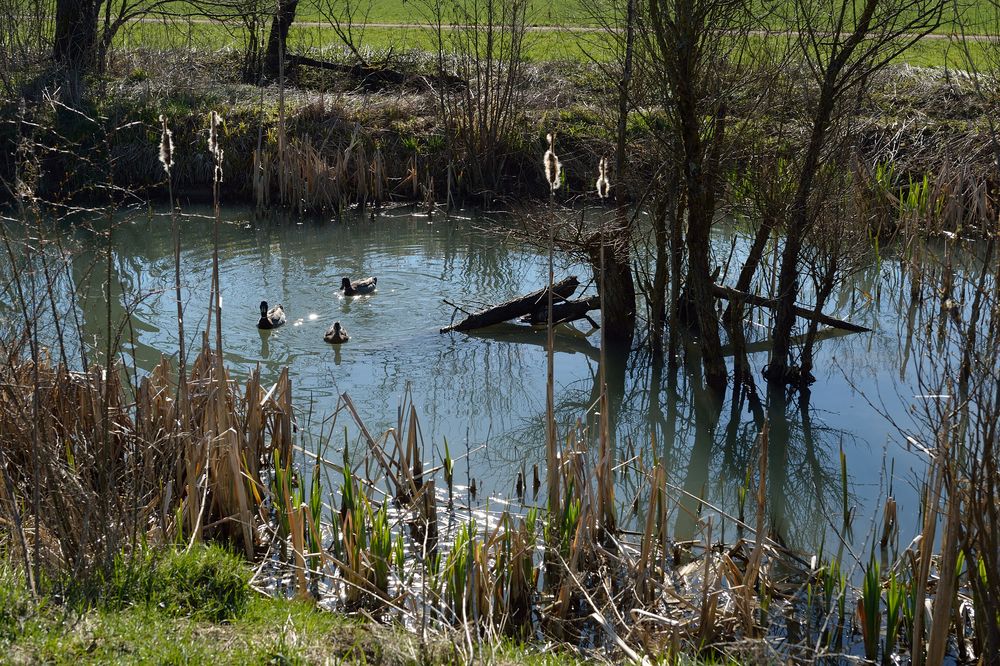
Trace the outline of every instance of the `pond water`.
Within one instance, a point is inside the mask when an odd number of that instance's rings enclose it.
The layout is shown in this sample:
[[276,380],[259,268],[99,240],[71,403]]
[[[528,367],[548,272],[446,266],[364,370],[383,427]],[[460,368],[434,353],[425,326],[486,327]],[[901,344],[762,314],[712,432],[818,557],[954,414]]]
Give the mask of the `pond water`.
[[[418,412],[428,457],[440,459],[446,437],[453,456],[473,452],[456,466],[456,482],[463,487],[475,477],[479,504],[515,502],[517,472],[544,466],[545,333],[508,324],[472,335],[438,332],[453,319],[452,302],[466,307],[497,302],[540,288],[547,278],[547,256],[488,230],[496,224],[464,215],[428,218],[405,210],[341,221],[254,220],[249,211],[229,207],[221,231],[221,282],[226,364],[240,377],[259,365],[265,382],[274,382],[285,365],[290,369],[302,444],[314,447],[326,416],[335,410],[340,394],[349,393],[369,429],[378,432],[396,425],[397,409],[409,389]],[[773,533],[794,548],[813,553],[842,524],[841,450],[847,461],[851,504],[855,509],[853,545],[858,556],[879,518],[889,484],[899,505],[903,545],[916,530],[918,488],[925,464],[889,419],[908,426],[911,410],[926,400],[914,376],[906,333],[906,280],[896,262],[883,261],[857,273],[833,300],[829,313],[873,328],[871,333],[834,336],[819,343],[810,402],[772,412],[768,490]],[[674,380],[643,351],[606,359],[615,440],[619,458],[663,456],[671,483],[688,493],[672,519],[671,533],[676,539],[697,538],[694,519],[699,497],[734,514],[738,513],[738,490],[757,461],[755,415],[728,402],[719,415],[700,407],[687,370]],[[141,372],[178,351],[170,222],[164,215],[134,214],[117,225],[113,238],[113,319],[134,308],[124,352]],[[592,410],[600,361],[599,334],[584,323],[558,334],[555,357],[556,407],[562,433]],[[84,342],[93,350],[103,349],[107,326],[100,238],[78,229],[63,287],[76,294]],[[187,210],[183,222],[183,293],[189,353],[205,323],[211,275],[212,223],[207,210]],[[255,328],[260,300],[284,305],[289,324],[267,333]],[[337,291],[342,278],[378,277],[378,291],[372,296],[346,298]],[[575,274],[591,293],[589,268],[557,256],[556,277]],[[322,334],[337,319],[352,336],[342,348],[325,344]],[[642,484],[622,474],[617,500],[628,508]],[[722,228],[717,239],[722,257],[728,252],[734,228]],[[756,372],[768,362],[766,350],[750,357]],[[760,340],[766,337],[766,321],[750,327]]]

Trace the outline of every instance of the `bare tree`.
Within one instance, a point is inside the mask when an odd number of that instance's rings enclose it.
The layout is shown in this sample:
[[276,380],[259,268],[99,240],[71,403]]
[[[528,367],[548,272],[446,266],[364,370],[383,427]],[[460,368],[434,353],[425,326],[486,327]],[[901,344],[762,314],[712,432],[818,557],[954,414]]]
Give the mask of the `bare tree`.
[[717,209],[717,195],[721,174],[720,162],[725,140],[730,100],[741,80],[748,52],[746,48],[751,18],[749,5],[742,0],[648,0],[645,4],[644,46],[659,87],[662,107],[669,114],[673,136],[666,144],[677,149],[675,158],[680,167],[687,222],[685,245],[687,258],[685,310],[690,312],[698,334],[706,385],[721,396],[729,380],[722,354],[719,325],[714,306],[709,240]]
[[41,54],[51,47],[47,27],[51,19],[51,9],[49,3],[44,0],[0,0],[0,16],[18,16],[17,24],[0,30],[0,91],[12,96],[17,91],[25,76],[30,75],[32,63],[37,63],[40,59]]
[[[442,82],[455,75],[468,85],[454,86],[441,85],[438,91],[439,105],[452,165],[449,169],[448,196],[454,187],[467,193],[477,192],[487,199],[499,190],[500,181],[515,137],[514,132],[525,101],[525,55],[528,0],[463,0],[450,6],[442,0],[427,0],[424,4],[425,19],[433,30],[438,66],[437,79]],[[464,175],[463,182],[456,183],[460,175]]]
[[128,22],[151,15],[164,14],[175,0],[56,0],[52,55],[54,60],[66,76],[71,86],[71,96],[77,92],[80,75],[95,68],[99,70],[104,67],[108,52],[118,31]]
[[[607,126],[614,147],[613,168],[610,178],[612,192],[598,193],[603,198],[614,199],[615,213],[611,218],[600,221],[598,229],[591,231],[586,240],[587,257],[594,269],[594,275],[604,299],[602,307],[602,324],[608,340],[619,346],[629,347],[634,337],[636,322],[636,289],[632,269],[632,248],[636,217],[630,213],[630,182],[635,175],[630,163],[627,130],[628,115],[634,107],[632,86],[636,65],[636,35],[638,24],[638,0],[584,0],[580,6],[587,24],[600,26],[600,32],[581,32],[577,37],[578,42],[604,80],[612,84],[606,88]],[[660,347],[658,333],[662,328],[662,317],[653,328],[653,346]],[[665,281],[666,275],[661,271],[656,275]],[[654,288],[654,295],[664,291],[662,285],[658,291]],[[602,163],[595,156],[594,167]],[[602,157],[605,170],[609,161]],[[600,177],[609,178],[608,174],[601,172]]]
[[244,48],[241,76],[242,82],[255,84],[260,82],[263,71],[268,25],[273,20],[278,8],[278,0],[194,0],[191,8],[193,15],[207,18],[229,32]]
[[362,51],[366,29],[372,9],[373,0],[317,0],[317,8],[320,15],[328,23],[342,43],[346,46],[357,62],[363,65],[368,65]]
[[793,308],[799,292],[800,263],[803,243],[822,206],[817,193],[818,174],[837,143],[833,139],[873,76],[909,47],[938,26],[944,10],[944,0],[865,0],[860,5],[852,0],[795,0],[792,26],[803,58],[804,84],[816,87],[808,106],[809,137],[801,161],[796,164],[796,187],[787,218],[778,283],[779,306],[773,332],[774,347],[767,375],[773,385],[782,385],[789,377],[791,335],[796,316]]
[[291,26],[294,22],[299,0],[278,0],[277,7],[272,22],[265,53],[263,65],[263,73],[265,77],[273,79],[281,76],[283,68],[287,45],[287,39]]

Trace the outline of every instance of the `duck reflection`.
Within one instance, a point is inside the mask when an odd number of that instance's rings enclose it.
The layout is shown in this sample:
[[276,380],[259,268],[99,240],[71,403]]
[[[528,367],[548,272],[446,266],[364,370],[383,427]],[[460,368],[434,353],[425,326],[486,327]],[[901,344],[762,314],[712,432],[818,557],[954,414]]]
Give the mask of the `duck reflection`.
[[270,330],[262,329],[258,329],[258,333],[260,338],[260,357],[267,360],[270,356],[270,348],[269,346]]

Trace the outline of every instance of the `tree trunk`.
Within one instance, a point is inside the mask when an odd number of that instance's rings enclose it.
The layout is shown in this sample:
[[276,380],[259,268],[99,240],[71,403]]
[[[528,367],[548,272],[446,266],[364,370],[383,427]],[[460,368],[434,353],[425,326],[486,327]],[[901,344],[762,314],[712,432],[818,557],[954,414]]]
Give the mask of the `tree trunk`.
[[654,236],[656,252],[652,285],[652,292],[650,298],[650,344],[655,357],[661,357],[663,352],[663,333],[665,328],[667,316],[666,309],[666,288],[669,277],[667,240],[668,242],[667,223],[668,211],[672,212],[675,208],[671,200],[673,197],[665,194],[660,197],[654,207]]
[[606,340],[618,346],[631,346],[634,335],[636,319],[636,292],[630,264],[628,242],[620,240],[623,232],[613,227],[608,235],[616,240],[610,242],[604,239],[605,247],[603,254],[603,280],[601,266],[601,234],[596,234],[590,239],[587,248],[599,293],[603,296],[604,304],[601,316]]
[[706,385],[720,395],[724,394],[729,378],[721,352],[721,340],[719,334],[719,324],[715,309],[715,302],[711,289],[712,285],[709,262],[709,228],[706,224],[702,229],[697,230],[690,225],[687,240],[688,256],[687,289],[688,299],[695,313]]
[[101,0],[57,0],[52,56],[54,60],[65,76],[70,100],[79,100],[81,76],[92,68],[95,63],[94,55],[97,36],[97,21]]
[[627,146],[627,120],[630,103],[630,84],[632,76],[632,65],[634,46],[635,0],[627,0],[626,23],[626,38],[622,78],[619,85],[619,90],[616,147],[616,158],[615,187],[614,191],[616,207],[622,211],[626,205],[626,193],[624,180]]
[[724,394],[729,378],[722,355],[718,320],[711,288],[713,284],[709,259],[710,253],[710,234],[715,211],[715,180],[721,143],[724,135],[726,113],[725,104],[718,109],[711,143],[707,152],[700,135],[699,121],[693,99],[678,100],[686,162],[685,177],[688,193],[688,233],[686,238],[688,255],[687,288],[688,305],[694,312],[697,325],[706,385],[720,396]]
[[286,52],[287,35],[294,20],[299,0],[280,0],[274,17],[267,44],[267,49],[264,61],[264,77],[272,79],[277,78],[280,73],[282,60]]

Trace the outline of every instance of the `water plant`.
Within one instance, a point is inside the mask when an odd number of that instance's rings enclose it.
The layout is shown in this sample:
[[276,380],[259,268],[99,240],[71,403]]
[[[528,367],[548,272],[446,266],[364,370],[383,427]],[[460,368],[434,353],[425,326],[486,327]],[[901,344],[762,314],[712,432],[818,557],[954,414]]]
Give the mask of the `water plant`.
[[857,603],[857,616],[861,627],[866,658],[873,661],[877,658],[880,641],[881,617],[881,581],[879,563],[873,553],[865,570],[862,588],[862,593]]
[[897,578],[896,572],[894,570],[890,575],[886,591],[886,607],[885,638],[883,654],[883,663],[889,663],[895,650],[898,635],[903,622],[908,593],[908,586]]

